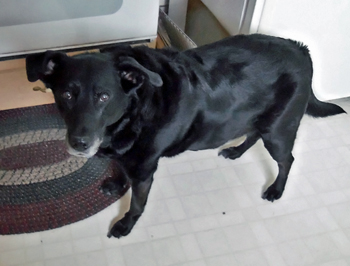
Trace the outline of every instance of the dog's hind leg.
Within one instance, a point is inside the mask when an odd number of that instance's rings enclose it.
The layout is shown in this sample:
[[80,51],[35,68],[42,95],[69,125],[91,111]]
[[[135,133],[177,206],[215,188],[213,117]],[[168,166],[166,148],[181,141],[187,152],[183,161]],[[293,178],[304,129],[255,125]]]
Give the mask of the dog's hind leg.
[[245,141],[241,144],[239,146],[226,148],[220,151],[219,154],[225,158],[234,159],[238,158],[246,151],[255,144],[260,137],[260,135],[256,132],[252,132],[254,133],[247,134]]
[[[286,154],[282,157],[277,158],[273,156],[276,161],[277,161],[278,165],[278,171],[279,171],[276,179],[274,183],[263,193],[262,198],[268,200],[272,202],[275,200],[279,199],[282,195],[287,181],[289,172],[294,159],[291,152],[287,154]],[[272,156],[271,152],[270,153]]]
[[282,196],[287,180],[290,169],[294,160],[292,153],[293,148],[296,135],[302,115],[293,114],[296,115],[291,119],[287,114],[283,114],[270,127],[269,132],[262,133],[261,135],[264,145],[272,157],[278,164],[278,174],[276,179],[274,183],[263,193],[262,198],[268,200],[272,202],[278,199]]
[[272,157],[278,164],[278,174],[274,183],[263,193],[262,198],[272,202],[278,199],[282,196],[294,158],[292,152],[297,132],[302,118],[305,112],[311,88],[311,73],[306,72],[301,78],[297,76],[293,76],[289,74],[282,74],[277,80],[273,86],[275,93],[275,100],[273,105],[263,114],[259,117],[255,125],[260,134],[265,147],[269,152]]

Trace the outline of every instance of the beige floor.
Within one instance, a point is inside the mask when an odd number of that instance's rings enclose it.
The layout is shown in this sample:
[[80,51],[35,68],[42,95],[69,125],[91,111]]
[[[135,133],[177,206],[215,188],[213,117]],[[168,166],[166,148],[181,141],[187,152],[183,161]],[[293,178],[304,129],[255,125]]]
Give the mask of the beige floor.
[[25,63],[24,59],[17,59],[19,60],[4,61],[0,62],[0,110],[4,110],[9,109],[30,106],[51,103],[55,102],[54,101],[52,93],[45,93],[38,91],[33,91],[33,87],[37,86],[44,87],[40,81],[32,83],[27,80],[25,68]]

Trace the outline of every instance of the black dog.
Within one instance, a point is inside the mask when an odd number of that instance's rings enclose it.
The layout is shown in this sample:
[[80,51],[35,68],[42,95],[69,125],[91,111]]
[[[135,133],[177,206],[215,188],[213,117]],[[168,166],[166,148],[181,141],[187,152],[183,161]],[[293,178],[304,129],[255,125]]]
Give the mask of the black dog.
[[[53,91],[58,108],[67,126],[67,145],[70,153],[79,156],[90,157],[97,153],[114,158],[120,163],[120,167],[132,184],[132,196],[130,209],[123,218],[114,225],[109,234],[116,237],[127,236],[144,210],[159,159],[164,156],[174,156],[186,150],[199,150],[216,148],[235,138],[246,135],[246,141],[239,146],[224,149],[219,153],[226,158],[234,159],[239,157],[260,138],[273,158],[278,164],[279,173],[276,180],[263,194],[262,198],[272,201],[279,199],[282,195],[292,163],[294,159],[291,153],[301,118],[305,113],[315,117],[323,117],[346,112],[334,104],[321,102],[316,99],[311,89],[312,75],[312,64],[307,47],[295,41],[262,35],[241,35],[228,38],[212,44],[183,52],[168,50],[156,50],[143,47],[131,47],[123,45],[99,53],[85,54],[69,57],[62,53],[49,51],[27,57],[27,73],[29,81],[41,80]],[[102,188],[104,192],[112,195],[120,190],[120,183],[105,182]]]

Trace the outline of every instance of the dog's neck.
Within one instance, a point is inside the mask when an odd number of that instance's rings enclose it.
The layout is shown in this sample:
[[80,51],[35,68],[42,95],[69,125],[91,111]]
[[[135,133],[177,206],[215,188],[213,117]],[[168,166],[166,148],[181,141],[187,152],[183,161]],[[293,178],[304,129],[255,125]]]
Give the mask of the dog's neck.
[[135,142],[138,138],[142,131],[142,123],[141,125],[140,117],[136,116],[124,116],[114,124],[108,127],[106,131],[103,143],[101,144],[101,148],[106,149],[112,152],[115,157],[118,157],[123,155],[132,148]]

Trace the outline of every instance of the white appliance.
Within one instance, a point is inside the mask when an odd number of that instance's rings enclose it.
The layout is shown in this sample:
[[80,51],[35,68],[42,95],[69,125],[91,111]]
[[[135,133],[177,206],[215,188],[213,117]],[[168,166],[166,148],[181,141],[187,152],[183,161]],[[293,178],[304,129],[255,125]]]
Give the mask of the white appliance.
[[319,0],[256,0],[260,7],[256,10],[252,25],[252,32],[256,32],[294,39],[303,42],[309,47],[313,63],[314,72],[313,83],[313,89],[317,97],[321,100],[331,100],[341,98],[350,97],[349,81],[350,65],[350,1],[346,0],[339,1]]
[[0,0],[0,59],[16,57],[26,54],[37,52],[49,49],[55,50],[62,49],[67,50],[85,47],[92,47],[120,42],[132,41],[151,40],[156,38],[157,32],[159,5],[159,0],[101,0],[97,1],[75,0]]

